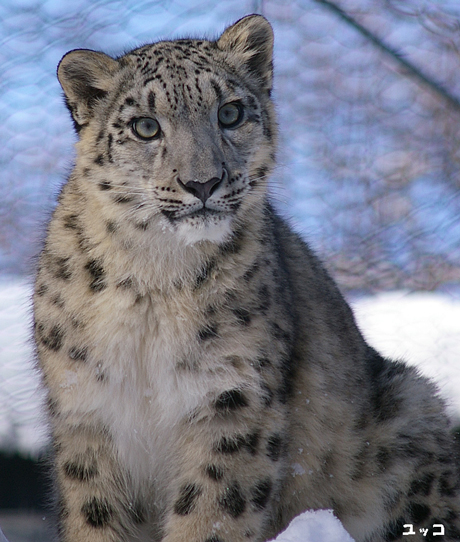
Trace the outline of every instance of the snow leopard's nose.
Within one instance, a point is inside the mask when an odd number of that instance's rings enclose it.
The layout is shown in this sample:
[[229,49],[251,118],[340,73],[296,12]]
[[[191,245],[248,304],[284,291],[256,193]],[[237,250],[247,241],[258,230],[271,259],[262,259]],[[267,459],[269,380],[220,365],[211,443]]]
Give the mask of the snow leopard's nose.
[[205,182],[191,181],[184,183],[179,179],[177,179],[179,184],[188,192],[192,194],[203,202],[203,205],[215,191],[222,182],[224,178],[225,172],[221,178],[214,177]]

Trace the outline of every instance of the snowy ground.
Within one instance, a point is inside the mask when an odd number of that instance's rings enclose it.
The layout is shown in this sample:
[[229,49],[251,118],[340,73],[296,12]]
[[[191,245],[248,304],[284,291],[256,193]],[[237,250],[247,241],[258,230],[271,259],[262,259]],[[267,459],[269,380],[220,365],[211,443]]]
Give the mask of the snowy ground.
[[[353,542],[353,540],[342,528],[339,521],[335,519],[330,511],[319,511],[306,513],[294,519],[288,529],[276,538],[276,542]],[[0,529],[0,542],[19,542],[19,537],[13,538],[17,533],[13,534],[14,528],[10,529],[12,534],[8,534],[7,526],[5,525],[4,529],[10,539],[9,541],[4,537]],[[26,539],[36,541],[39,533],[39,540],[46,540],[46,535],[47,531],[45,527],[40,525],[34,532],[36,537]],[[14,522],[27,520],[27,515],[26,518],[21,517],[12,519]],[[14,526],[17,527],[17,522]]]
[[[360,327],[370,343],[382,353],[393,358],[404,358],[407,362],[418,366],[422,373],[436,380],[454,418],[460,419],[460,300],[447,295],[435,294],[410,294],[398,292],[353,301],[352,305]],[[21,280],[0,281],[0,449],[18,449],[26,453],[37,454],[46,444],[47,440],[40,406],[42,397],[33,365],[32,347],[29,341],[30,319],[30,287]],[[278,536],[277,542],[348,542],[352,540],[329,510],[304,513],[294,520],[288,530]]]

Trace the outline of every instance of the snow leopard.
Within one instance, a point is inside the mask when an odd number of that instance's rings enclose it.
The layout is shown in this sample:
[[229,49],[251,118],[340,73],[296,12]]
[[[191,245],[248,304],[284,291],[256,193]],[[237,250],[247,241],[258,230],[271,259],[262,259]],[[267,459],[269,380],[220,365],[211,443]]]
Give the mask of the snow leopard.
[[268,181],[276,165],[277,129],[273,100],[273,30],[261,15],[248,15],[227,28],[217,39],[180,39],[144,45],[115,59],[101,52],[81,49],[68,52],[59,63],[58,76],[77,134],[75,166],[61,190],[39,258],[34,294],[34,336],[52,437],[57,539],[62,542],[245,542],[271,540],[296,516],[306,510],[331,509],[356,542],[460,540],[459,473],[450,423],[435,385],[403,362],[386,359],[364,341],[347,302],[314,253],[275,208]]

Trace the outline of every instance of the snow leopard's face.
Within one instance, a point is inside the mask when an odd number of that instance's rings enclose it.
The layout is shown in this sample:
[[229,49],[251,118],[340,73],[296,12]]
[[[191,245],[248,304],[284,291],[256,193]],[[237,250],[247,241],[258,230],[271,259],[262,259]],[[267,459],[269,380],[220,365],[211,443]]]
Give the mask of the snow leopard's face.
[[88,170],[88,155],[93,157],[90,176],[104,194],[141,224],[157,223],[161,228],[172,230],[189,244],[204,240],[223,242],[229,237],[240,215],[245,215],[265,196],[267,175],[273,167],[276,135],[276,125],[270,98],[271,76],[271,47],[261,42],[255,52],[241,51],[225,37],[225,33],[217,42],[186,40],[158,43],[140,48],[116,60],[102,54],[84,50],[72,52],[65,56],[59,68],[59,76],[81,140],[79,144]]

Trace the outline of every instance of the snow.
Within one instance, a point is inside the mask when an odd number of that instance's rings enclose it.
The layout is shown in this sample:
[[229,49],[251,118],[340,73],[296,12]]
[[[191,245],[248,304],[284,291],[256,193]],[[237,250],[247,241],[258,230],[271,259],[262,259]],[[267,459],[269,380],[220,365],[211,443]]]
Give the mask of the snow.
[[[359,326],[370,343],[384,355],[394,358],[402,358],[419,368],[421,372],[435,380],[447,402],[450,413],[458,422],[460,418],[460,309],[460,300],[446,294],[393,292],[355,300],[351,302]],[[0,280],[0,448],[20,451],[35,455],[47,445],[47,439],[42,408],[43,395],[39,385],[39,378],[34,368],[33,349],[30,340],[30,306],[31,286],[21,279]],[[288,529],[276,538],[276,542],[353,542],[351,538],[329,510],[307,511],[294,519]],[[300,474],[301,466],[294,464],[291,471],[293,476]],[[69,386],[75,376],[69,373]]]
[[35,454],[44,447],[47,441],[43,421],[41,406],[43,397],[39,387],[39,380],[34,368],[32,343],[30,341],[30,307],[31,287],[21,280],[14,279],[0,281],[0,448]]
[[460,419],[460,299],[455,299],[452,295],[435,293],[420,293],[395,292],[380,294],[373,297],[356,300],[351,303],[359,326],[369,343],[384,355],[394,359],[402,359],[411,365],[417,366],[423,375],[430,377],[438,384],[442,397],[446,400],[449,414],[458,423]]
[[[293,520],[287,529],[276,537],[276,542],[354,542],[350,536],[343,528],[340,523],[329,510],[321,510],[319,511],[312,511],[306,512],[300,515]],[[0,529],[0,542],[9,542],[7,540]]]
[[287,530],[279,534],[276,538],[276,542],[353,542],[352,538],[344,529],[338,519],[334,517],[332,511],[328,510],[319,510],[317,511],[309,511],[304,513],[293,519]]

